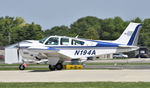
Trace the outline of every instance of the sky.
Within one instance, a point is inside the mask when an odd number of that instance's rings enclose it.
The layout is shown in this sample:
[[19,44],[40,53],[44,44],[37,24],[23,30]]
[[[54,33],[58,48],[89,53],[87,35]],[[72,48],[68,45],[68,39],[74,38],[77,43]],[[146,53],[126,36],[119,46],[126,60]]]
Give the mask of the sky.
[[42,30],[49,29],[55,26],[59,26],[64,25],[68,26],[74,22],[78,19],[82,17],[89,16],[95,16],[102,19],[108,18],[112,18],[116,16],[122,17],[121,18],[126,21],[134,19],[137,17],[142,18],[140,19],[150,18],[150,4],[149,6],[150,0],[0,0],[0,17],[10,16],[13,17],[23,17],[27,23],[29,23],[33,22],[36,24],[40,24],[42,28]]

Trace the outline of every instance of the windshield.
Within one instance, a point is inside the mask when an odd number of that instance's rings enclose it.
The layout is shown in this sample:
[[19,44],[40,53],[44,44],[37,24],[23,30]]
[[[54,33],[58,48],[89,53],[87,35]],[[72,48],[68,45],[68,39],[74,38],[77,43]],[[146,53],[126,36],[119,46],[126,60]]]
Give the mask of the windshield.
[[49,37],[46,37],[44,38],[39,41],[40,43],[44,43],[44,41]]

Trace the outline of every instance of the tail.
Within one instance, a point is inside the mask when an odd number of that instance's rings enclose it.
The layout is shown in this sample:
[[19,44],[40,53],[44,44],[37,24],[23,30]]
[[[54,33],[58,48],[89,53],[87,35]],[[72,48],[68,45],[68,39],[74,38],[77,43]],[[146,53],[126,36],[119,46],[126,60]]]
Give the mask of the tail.
[[138,23],[130,23],[124,31],[120,37],[116,40],[113,42],[116,43],[128,45],[132,45],[136,46],[138,41],[139,33],[140,27],[141,29],[142,24]]

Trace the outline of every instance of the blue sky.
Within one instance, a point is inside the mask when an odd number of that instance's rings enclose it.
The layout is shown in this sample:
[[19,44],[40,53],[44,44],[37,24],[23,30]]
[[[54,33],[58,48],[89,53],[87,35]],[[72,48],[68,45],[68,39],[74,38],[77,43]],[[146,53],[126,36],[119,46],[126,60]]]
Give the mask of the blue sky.
[[149,6],[150,0],[0,0],[0,17],[3,16],[23,17],[26,21],[28,23],[34,22],[41,25],[43,30],[45,29],[49,29],[54,26],[57,26],[64,25],[68,26],[74,22],[79,18],[87,16],[95,16],[102,19],[107,18],[116,17],[114,16],[119,16],[125,20],[131,20],[137,17],[140,17],[141,19],[150,18],[150,4]]

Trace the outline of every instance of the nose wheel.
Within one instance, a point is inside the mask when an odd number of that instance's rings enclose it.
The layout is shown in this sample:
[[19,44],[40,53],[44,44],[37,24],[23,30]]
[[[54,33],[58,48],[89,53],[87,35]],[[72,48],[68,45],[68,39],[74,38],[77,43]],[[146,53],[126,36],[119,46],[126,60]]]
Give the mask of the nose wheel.
[[25,67],[22,63],[19,67],[19,70],[24,70],[25,68]]
[[19,70],[25,70],[25,67],[27,67],[27,64],[24,63],[24,64],[19,65]]

